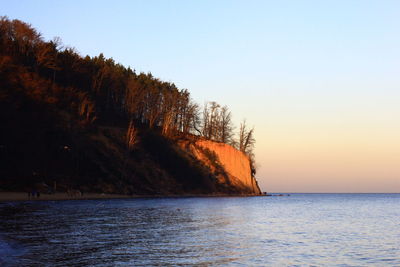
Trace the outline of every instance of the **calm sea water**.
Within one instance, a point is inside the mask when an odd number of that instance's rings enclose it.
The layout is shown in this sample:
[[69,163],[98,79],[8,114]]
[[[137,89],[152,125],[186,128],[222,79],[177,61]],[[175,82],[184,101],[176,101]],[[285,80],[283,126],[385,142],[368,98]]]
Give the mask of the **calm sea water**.
[[220,265],[255,266],[329,265],[346,266],[400,266],[400,194],[293,194],[287,197],[210,198],[178,198],[76,201],[0,203],[0,266],[119,266]]

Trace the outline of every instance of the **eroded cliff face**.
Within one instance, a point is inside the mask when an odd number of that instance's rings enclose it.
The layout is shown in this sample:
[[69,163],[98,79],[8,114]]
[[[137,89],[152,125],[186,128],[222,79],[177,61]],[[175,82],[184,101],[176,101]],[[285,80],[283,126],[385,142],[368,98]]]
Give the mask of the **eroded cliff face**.
[[192,154],[210,168],[211,172],[216,176],[218,184],[228,191],[234,191],[243,194],[262,194],[256,180],[251,173],[250,161],[245,154],[231,146],[226,144],[207,140],[198,140],[193,142],[184,141],[180,142],[180,146],[182,147]]

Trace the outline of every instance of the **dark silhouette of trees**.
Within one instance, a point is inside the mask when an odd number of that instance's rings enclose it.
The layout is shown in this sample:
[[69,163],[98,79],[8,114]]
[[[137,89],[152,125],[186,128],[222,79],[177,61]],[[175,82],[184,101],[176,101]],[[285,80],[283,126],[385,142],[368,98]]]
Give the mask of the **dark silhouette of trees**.
[[14,94],[21,90],[34,99],[55,107],[74,116],[66,116],[71,125],[76,118],[82,127],[101,125],[119,125],[126,128],[129,124],[127,131],[128,147],[131,147],[138,128],[147,128],[160,132],[163,136],[172,137],[184,135],[199,135],[208,139],[233,145],[237,145],[238,149],[250,156],[253,155],[254,139],[254,129],[247,129],[245,121],[240,125],[239,139],[235,140],[231,113],[227,107],[214,102],[205,103],[202,113],[200,106],[192,100],[188,89],[178,89],[175,84],[157,79],[150,73],[138,73],[115,62],[112,58],[106,58],[103,54],[93,57],[87,56],[83,57],[73,48],[63,47],[60,39],[56,38],[50,41],[45,41],[40,34],[28,24],[19,20],[10,20],[6,17],[0,17],[0,71],[1,95]]

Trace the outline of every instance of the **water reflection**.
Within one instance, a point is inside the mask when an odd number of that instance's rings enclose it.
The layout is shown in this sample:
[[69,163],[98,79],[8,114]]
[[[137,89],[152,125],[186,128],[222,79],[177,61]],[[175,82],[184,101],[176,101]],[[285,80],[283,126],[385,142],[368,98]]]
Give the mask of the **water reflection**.
[[384,195],[380,197],[364,195],[293,195],[287,198],[189,198],[113,200],[7,203],[0,204],[0,247],[1,263],[13,266],[60,266],[71,265],[75,266],[156,265],[218,265],[222,264],[237,265],[290,265],[339,263],[352,265],[381,264],[393,265],[400,264],[399,246],[400,228],[397,220],[400,214],[400,199],[398,195]]

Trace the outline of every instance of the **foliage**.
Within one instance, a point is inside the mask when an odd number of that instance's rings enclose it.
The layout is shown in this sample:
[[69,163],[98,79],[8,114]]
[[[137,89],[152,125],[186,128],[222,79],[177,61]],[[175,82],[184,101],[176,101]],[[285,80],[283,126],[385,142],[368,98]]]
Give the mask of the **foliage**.
[[[35,151],[28,151],[37,158],[26,165],[27,169],[32,170],[41,166],[42,173],[57,173],[57,162],[67,162],[64,173],[74,177],[83,174],[89,177],[113,177],[109,170],[116,169],[126,178],[130,163],[124,158],[145,154],[138,145],[139,132],[148,130],[156,132],[167,138],[198,135],[217,141],[232,144],[238,143],[233,138],[233,126],[230,112],[226,106],[222,107],[214,102],[205,105],[203,115],[199,105],[193,101],[188,90],[177,88],[174,83],[161,81],[150,73],[137,73],[129,67],[125,67],[117,63],[111,58],[105,58],[103,54],[93,57],[87,56],[83,57],[72,48],[63,46],[59,38],[47,41],[30,25],[19,20],[11,20],[6,17],[0,17],[0,90],[1,132],[0,155],[6,159],[17,162],[17,155],[25,153],[28,147]],[[206,184],[211,191],[212,186],[207,173],[185,156],[178,153],[166,153],[177,162],[189,162],[191,167],[175,174],[184,182],[184,175],[196,176],[194,184]],[[122,147],[125,152],[128,147],[129,153],[118,154],[119,148],[112,145],[107,136],[99,137],[105,145],[103,150],[93,140],[94,132],[106,127],[120,127],[124,132],[120,138]],[[150,178],[149,169],[135,165],[136,175]],[[125,164],[121,168],[119,161],[110,161],[107,154],[110,149],[117,154],[113,155]],[[81,149],[60,150],[61,141],[69,144],[68,149],[73,144]],[[248,154],[255,141],[251,131],[251,138],[243,151]],[[159,161],[163,168],[172,172],[177,169],[168,169],[172,162]],[[168,175],[154,167],[151,171],[162,177]],[[143,138],[148,141],[142,145],[151,148],[149,138]],[[94,161],[83,168],[81,162],[89,161]],[[168,148],[164,140],[158,145]],[[154,152],[149,158],[155,158],[156,150],[149,150]],[[9,129],[18,129],[16,134]],[[142,192],[151,190],[142,187]],[[9,168],[18,169],[10,164]],[[53,170],[48,168],[53,163]],[[52,158],[52,153],[58,156]],[[107,178],[101,183],[107,183]],[[133,185],[139,189],[139,184]],[[26,171],[25,176],[31,175]]]
[[173,83],[161,81],[150,74],[138,73],[115,62],[112,58],[106,59],[103,54],[95,57],[81,57],[73,48],[64,48],[59,38],[46,42],[37,31],[28,24],[18,20],[10,20],[6,17],[0,17],[0,69],[2,76],[11,73],[26,84],[38,80],[48,84],[31,84],[31,90],[37,97],[44,96],[49,100],[65,106],[72,104],[78,117],[82,120],[82,124],[91,124],[96,121],[103,123],[128,125],[131,121],[136,125],[140,125],[155,129],[161,129],[162,134],[166,136],[173,136],[177,134],[200,134],[209,139],[234,145],[238,142],[233,137],[234,127],[232,123],[231,113],[226,106],[221,107],[217,102],[206,103],[201,119],[199,105],[192,100],[188,89],[179,89]]

